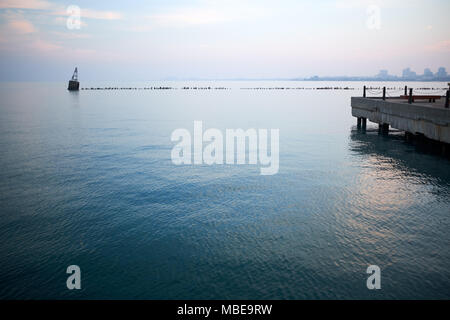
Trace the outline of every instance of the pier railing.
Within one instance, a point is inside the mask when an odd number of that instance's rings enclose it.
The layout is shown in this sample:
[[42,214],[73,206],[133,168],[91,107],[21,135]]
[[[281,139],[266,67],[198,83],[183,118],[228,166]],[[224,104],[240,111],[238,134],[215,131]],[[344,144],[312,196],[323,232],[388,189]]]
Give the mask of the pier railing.
[[[450,89],[428,88],[419,88],[417,89],[409,88],[405,85],[404,89],[392,88],[386,88],[386,86],[380,87],[368,87],[364,85],[363,88],[363,98],[378,99],[386,100],[387,99],[407,99],[409,104],[411,104],[416,100],[427,100],[430,102],[434,102],[438,99],[443,98],[445,99],[445,108],[449,108]],[[402,90],[404,94],[396,96],[395,94],[401,92]],[[388,90],[392,91],[389,94]],[[368,94],[372,95],[369,98]]]

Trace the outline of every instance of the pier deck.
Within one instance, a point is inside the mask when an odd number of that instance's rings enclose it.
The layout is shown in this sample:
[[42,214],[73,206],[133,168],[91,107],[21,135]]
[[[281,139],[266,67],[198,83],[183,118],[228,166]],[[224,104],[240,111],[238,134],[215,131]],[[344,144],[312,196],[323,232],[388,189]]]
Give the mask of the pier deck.
[[450,144],[450,109],[445,107],[445,96],[435,102],[429,102],[425,100],[416,101],[411,104],[406,100],[398,98],[386,98],[386,100],[378,98],[351,97],[352,115],[358,118],[358,126],[365,127],[366,119],[372,122],[380,124],[380,131],[387,133],[389,126],[406,132],[412,134],[420,134],[430,139]]

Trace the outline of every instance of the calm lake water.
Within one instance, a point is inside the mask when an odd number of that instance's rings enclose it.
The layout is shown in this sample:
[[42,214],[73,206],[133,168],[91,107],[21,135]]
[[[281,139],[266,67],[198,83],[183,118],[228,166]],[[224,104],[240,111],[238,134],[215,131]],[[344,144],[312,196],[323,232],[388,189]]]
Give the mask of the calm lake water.
[[[67,92],[65,83],[0,83],[0,298],[15,299],[132,299],[392,299],[450,298],[450,160],[427,154],[406,143],[398,132],[386,137],[377,135],[376,125],[369,123],[367,134],[357,133],[350,107],[350,96],[362,94],[363,83],[315,82],[205,82],[81,83],[81,87],[101,86],[140,87],[167,85],[177,90],[128,90]],[[202,120],[205,129],[276,128],[280,129],[280,165],[278,175],[260,176],[260,165],[174,165],[171,161],[171,132],[180,127],[193,132],[193,120]],[[82,290],[66,289],[66,267],[73,264],[81,266]],[[381,268],[381,290],[368,290],[366,268],[373,263]],[[415,88],[446,88],[446,83],[415,83],[407,84]],[[183,86],[227,87],[227,90],[181,90]],[[356,88],[352,90],[317,90],[312,88],[328,86]],[[247,90],[258,87],[267,88],[284,87],[304,89]],[[387,83],[399,89],[404,83]]]

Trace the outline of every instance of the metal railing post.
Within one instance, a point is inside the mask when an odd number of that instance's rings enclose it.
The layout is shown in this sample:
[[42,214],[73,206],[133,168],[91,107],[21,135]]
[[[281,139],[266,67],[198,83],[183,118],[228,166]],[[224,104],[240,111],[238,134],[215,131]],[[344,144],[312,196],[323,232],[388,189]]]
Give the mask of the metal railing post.
[[446,94],[445,107],[445,108],[449,108],[449,104],[450,90],[447,90]]

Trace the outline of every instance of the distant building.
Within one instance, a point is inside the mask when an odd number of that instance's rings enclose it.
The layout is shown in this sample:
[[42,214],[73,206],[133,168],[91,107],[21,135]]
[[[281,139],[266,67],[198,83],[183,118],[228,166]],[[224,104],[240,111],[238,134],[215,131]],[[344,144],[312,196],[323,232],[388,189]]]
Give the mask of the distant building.
[[447,77],[447,73],[445,68],[444,67],[440,67],[437,72],[436,75],[437,78],[443,78]]
[[429,77],[433,77],[434,74],[433,73],[429,68],[425,68],[424,71],[423,76],[429,78]]
[[388,70],[382,69],[384,70],[380,70],[378,74],[375,76],[378,78],[387,78],[389,77],[388,72]]
[[402,71],[402,77],[406,79],[413,79],[417,77],[416,72],[410,70],[412,69],[408,68],[407,68]]

